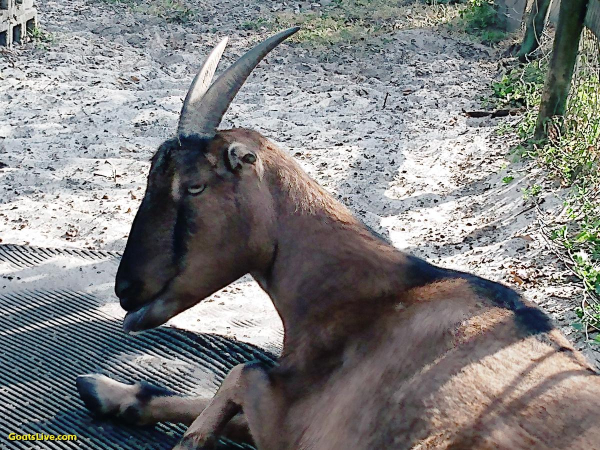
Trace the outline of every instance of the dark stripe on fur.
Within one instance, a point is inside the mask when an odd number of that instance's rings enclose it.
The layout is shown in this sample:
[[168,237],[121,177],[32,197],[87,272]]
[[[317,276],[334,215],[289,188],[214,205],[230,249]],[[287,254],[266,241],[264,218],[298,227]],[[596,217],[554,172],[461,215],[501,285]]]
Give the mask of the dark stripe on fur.
[[514,290],[506,286],[468,273],[440,268],[414,256],[409,256],[409,266],[407,279],[418,281],[409,287],[418,287],[446,279],[459,278],[467,280],[474,290],[479,294],[489,299],[497,306],[514,311],[516,321],[523,330],[529,334],[535,334],[547,332],[554,328],[549,317],[538,308],[526,305],[520,295]]

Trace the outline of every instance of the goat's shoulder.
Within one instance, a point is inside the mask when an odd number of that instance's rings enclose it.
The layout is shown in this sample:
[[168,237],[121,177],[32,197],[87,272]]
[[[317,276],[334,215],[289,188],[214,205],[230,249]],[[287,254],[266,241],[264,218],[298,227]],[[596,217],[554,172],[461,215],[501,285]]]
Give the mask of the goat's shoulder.
[[515,290],[500,283],[483,278],[470,273],[441,268],[415,257],[407,256],[407,265],[410,279],[414,280],[412,286],[408,288],[403,304],[425,304],[432,305],[440,303],[442,306],[430,306],[429,309],[452,309],[466,312],[470,315],[476,310],[496,308],[506,311],[507,315],[512,316],[520,329],[527,334],[538,334],[550,331],[553,327],[550,318],[536,306],[526,300]]

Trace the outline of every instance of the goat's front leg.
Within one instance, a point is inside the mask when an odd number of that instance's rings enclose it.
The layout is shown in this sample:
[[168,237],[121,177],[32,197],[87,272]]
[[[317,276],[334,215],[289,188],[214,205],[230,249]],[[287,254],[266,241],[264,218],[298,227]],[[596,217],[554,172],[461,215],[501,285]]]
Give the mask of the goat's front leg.
[[[87,408],[94,414],[119,420],[132,425],[144,426],[164,422],[191,424],[202,412],[210,402],[209,398],[197,396],[182,396],[161,387],[154,386],[144,382],[132,384],[121,383],[103,375],[95,374],[79,376],[76,382],[79,394]],[[238,442],[253,443],[244,415],[240,413],[231,420],[223,431],[223,436]]]
[[214,449],[218,436],[222,435],[225,428],[235,416],[243,412],[248,424],[250,432],[258,448],[273,449],[280,449],[284,447],[279,443],[281,414],[283,410],[282,398],[273,385],[266,369],[260,363],[250,363],[235,366],[224,380],[221,386],[209,404],[192,424],[174,450],[195,449]]

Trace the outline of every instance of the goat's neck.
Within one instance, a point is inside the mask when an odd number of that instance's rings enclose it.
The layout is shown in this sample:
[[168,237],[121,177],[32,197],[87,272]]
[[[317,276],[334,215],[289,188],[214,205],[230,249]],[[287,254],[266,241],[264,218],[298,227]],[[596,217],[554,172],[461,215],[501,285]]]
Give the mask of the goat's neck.
[[[406,289],[407,269],[412,260],[388,244],[375,237],[340,204],[323,191],[303,173],[305,178],[293,185],[294,192],[290,192],[289,185],[277,186],[274,193],[277,221],[273,259],[268,271],[255,277],[271,298],[282,319],[285,331],[284,354],[300,353],[299,359],[309,359],[319,353],[336,352],[353,333],[359,333],[370,323],[395,306]],[[306,191],[298,191],[300,185]],[[277,180],[282,178],[279,172]]]

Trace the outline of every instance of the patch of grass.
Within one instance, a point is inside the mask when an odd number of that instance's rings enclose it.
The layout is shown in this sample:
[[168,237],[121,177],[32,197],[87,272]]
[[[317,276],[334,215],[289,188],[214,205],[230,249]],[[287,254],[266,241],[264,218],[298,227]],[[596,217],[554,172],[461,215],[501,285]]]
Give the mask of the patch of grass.
[[242,29],[247,30],[256,30],[267,25],[268,25],[268,21],[266,19],[262,18],[258,18],[258,19],[251,21],[244,22],[242,25]]
[[192,20],[195,16],[194,10],[186,4],[188,3],[183,0],[153,0],[146,8],[146,13],[160,17],[171,23],[186,23]]
[[55,37],[50,33],[44,30],[39,27],[35,27],[32,29],[27,31],[29,38],[36,41],[48,43],[52,43],[55,41]]
[[458,26],[463,29],[466,33],[477,36],[482,42],[489,45],[497,43],[505,39],[506,34],[501,27],[496,9],[493,0],[469,0],[466,7],[460,13],[460,18],[458,22]]
[[123,4],[132,6],[136,4],[136,0],[100,0],[104,2],[104,3],[115,4]]
[[326,45],[344,42],[348,43],[352,42],[363,41],[368,38],[377,35],[383,28],[360,20],[349,21],[336,15],[309,13],[299,15],[288,13],[281,13],[276,16],[274,20],[275,25],[271,28],[285,28],[293,26],[301,26],[301,30],[294,37],[297,42],[303,42],[315,45]]
[[194,9],[189,6],[185,0],[148,0],[144,1],[140,0],[100,0],[105,3],[118,5],[117,4],[125,5],[135,11],[163,18],[170,23],[186,23],[192,20],[195,16]]
[[[371,40],[385,42],[389,34],[399,29],[433,26],[446,23],[457,18],[460,11],[464,6],[456,4],[463,0],[423,0],[419,1],[407,0],[332,0],[331,2],[318,8],[300,12],[288,10],[246,21],[240,27],[246,30],[260,30],[277,31],[283,28],[300,25],[302,29],[291,40],[314,46],[342,43],[352,43],[367,42]],[[192,8],[188,7],[186,0],[98,0],[106,3],[125,5],[135,11],[162,17],[169,22],[185,23],[193,19],[195,14]]]
[[400,29],[432,26],[448,22],[458,16],[459,9],[458,5],[449,5],[444,2],[433,0],[430,5],[420,2],[412,3],[395,0],[333,0],[330,4],[315,10],[300,12],[280,12],[268,17],[248,22],[242,26],[246,29],[253,29],[264,28],[272,31],[283,28],[298,25],[302,27],[301,31],[292,38],[296,41],[311,45],[325,45],[341,43],[355,43],[377,39],[385,40],[388,35]]
[[56,40],[55,36],[51,33],[46,31],[39,27],[36,27],[30,30],[27,30],[27,34],[30,40],[33,41],[36,47],[48,50],[50,46],[54,44]]

